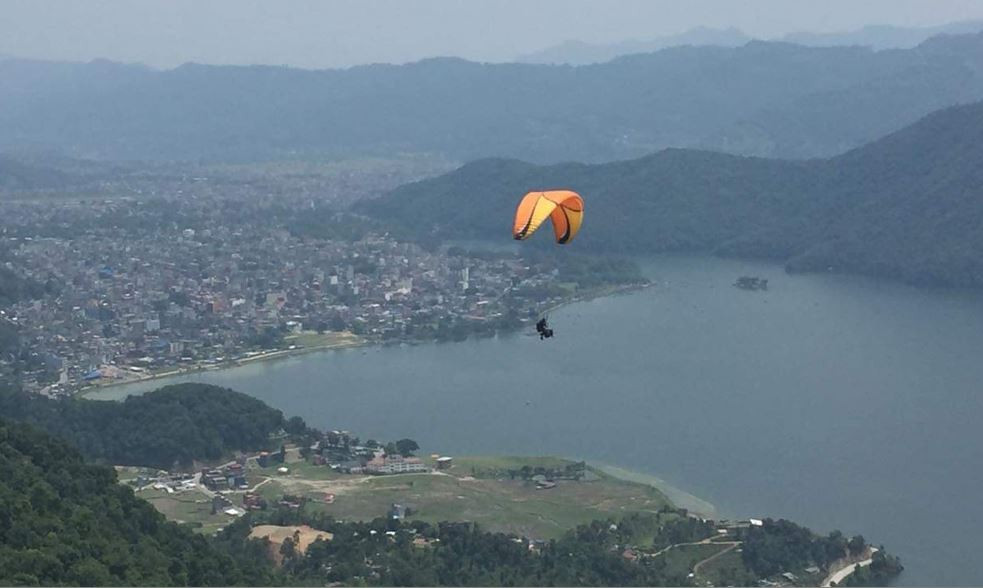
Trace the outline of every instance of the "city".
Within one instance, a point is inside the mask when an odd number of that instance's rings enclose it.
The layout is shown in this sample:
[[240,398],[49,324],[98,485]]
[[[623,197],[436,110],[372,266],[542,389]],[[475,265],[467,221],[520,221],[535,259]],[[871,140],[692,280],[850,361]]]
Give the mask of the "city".
[[[210,368],[284,353],[385,341],[453,340],[515,328],[578,293],[576,286],[557,288],[561,259],[541,255],[532,260],[507,252],[469,252],[460,247],[429,247],[399,240],[365,220],[357,233],[340,236],[332,233],[342,212],[298,188],[299,196],[259,194],[262,184],[194,177],[160,187],[145,178],[137,188],[130,182],[103,182],[99,199],[59,198],[30,202],[15,200],[2,203],[2,266],[9,274],[37,287],[37,296],[28,296],[0,310],[0,325],[16,332],[17,343],[2,354],[2,370],[19,370],[25,389],[52,396],[72,394],[89,385],[133,380],[181,370]],[[346,227],[360,223],[346,219]]]

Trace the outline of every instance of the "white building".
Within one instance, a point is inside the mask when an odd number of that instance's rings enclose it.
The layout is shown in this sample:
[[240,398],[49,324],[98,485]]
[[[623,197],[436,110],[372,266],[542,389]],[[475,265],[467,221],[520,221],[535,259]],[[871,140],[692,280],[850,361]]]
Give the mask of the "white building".
[[405,458],[399,455],[393,455],[395,456],[375,457],[367,463],[365,468],[368,473],[387,474],[406,473],[425,472],[429,471],[425,464],[419,458],[411,457]]

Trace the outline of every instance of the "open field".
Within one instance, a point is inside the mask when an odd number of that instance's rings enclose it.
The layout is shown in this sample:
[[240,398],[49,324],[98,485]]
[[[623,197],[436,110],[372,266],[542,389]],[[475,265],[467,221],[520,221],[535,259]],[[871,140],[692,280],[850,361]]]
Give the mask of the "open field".
[[[443,521],[473,521],[488,530],[514,533],[540,539],[556,538],[577,525],[599,519],[618,518],[637,512],[657,512],[671,502],[654,486],[620,479],[588,467],[582,480],[557,480],[554,488],[540,489],[535,482],[510,477],[509,471],[519,471],[523,467],[561,470],[575,462],[553,457],[455,457],[453,469],[426,473],[379,476],[340,474],[325,466],[317,466],[307,461],[287,461],[288,474],[276,472],[281,463],[264,468],[249,467],[246,475],[251,487],[272,504],[287,494],[308,498],[307,508],[319,510],[343,520],[369,520],[386,516],[393,503],[409,507],[408,518],[435,523]],[[189,491],[173,494],[148,489],[139,492],[170,519],[201,524],[202,531],[213,532],[231,520],[227,514],[211,515],[211,501],[202,491]],[[226,493],[235,505],[241,504],[242,493]]]
[[182,523],[200,524],[199,531],[210,534],[218,531],[232,521],[233,517],[222,512],[211,514],[212,499],[199,490],[191,490],[170,494],[162,490],[147,488],[136,494],[149,502],[169,519]]
[[307,548],[319,538],[328,541],[332,540],[333,534],[317,530],[305,525],[297,526],[258,525],[251,530],[249,537],[259,539],[265,538],[269,540],[270,546],[270,555],[278,564],[282,562],[282,556],[280,549],[287,538],[292,540],[297,551],[301,553],[306,552]]
[[697,574],[700,581],[706,581],[716,586],[731,585],[747,585],[754,581],[754,575],[748,571],[743,562],[741,552],[736,549],[733,549],[700,567]]
[[[531,482],[500,477],[473,477],[471,468],[487,474],[493,470],[520,469],[523,465],[560,468],[572,462],[554,458],[455,458],[455,467],[448,472],[383,476],[354,476],[335,474],[322,467],[292,463],[289,475],[275,475],[258,490],[266,499],[275,499],[284,494],[307,496],[311,506],[344,520],[368,520],[384,516],[394,502],[411,508],[410,518],[433,522],[456,520],[474,521],[489,530],[508,532],[544,539],[555,538],[574,526],[596,519],[616,518],[635,512],[655,512],[670,502],[654,487],[616,479],[602,474],[588,481],[559,480],[553,489],[539,489]],[[335,494],[335,500],[330,505],[324,502],[325,493]]]
[[693,571],[695,565],[729,548],[731,546],[709,543],[674,546],[658,556],[665,561],[667,570],[676,575],[685,576]]
[[[507,470],[518,470],[525,466],[533,468],[539,467],[560,469],[574,462],[556,457],[499,456],[466,456],[454,458],[454,466],[447,473],[457,476],[473,476],[479,478],[492,478],[507,477]],[[428,459],[429,465],[433,466],[433,460]]]
[[329,348],[355,346],[360,344],[364,341],[358,336],[348,332],[330,332],[318,333],[314,331],[304,331],[298,334],[285,336],[284,340],[287,345],[295,345],[302,346],[306,348]]
[[589,464],[593,469],[618,479],[656,487],[676,506],[697,514],[706,518],[717,518],[716,507],[710,503],[671,485],[667,482],[653,475],[633,471],[610,465],[591,462]]

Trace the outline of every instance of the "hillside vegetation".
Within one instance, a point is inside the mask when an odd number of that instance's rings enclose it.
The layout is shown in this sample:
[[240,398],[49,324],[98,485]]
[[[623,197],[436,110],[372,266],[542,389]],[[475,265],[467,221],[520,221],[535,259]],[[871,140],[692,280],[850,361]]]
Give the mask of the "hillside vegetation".
[[349,158],[367,154],[438,153],[456,161],[495,156],[517,157],[536,162],[601,161],[635,157],[666,147],[701,147],[747,154],[787,157],[829,156],[906,125],[935,109],[983,98],[983,34],[933,38],[912,49],[877,51],[861,47],[814,48],[784,43],[754,41],[739,47],[677,47],[580,67],[525,64],[485,64],[442,58],[399,66],[376,65],[340,70],[309,71],[277,67],[242,67],[187,64],[169,71],[98,61],[86,64],[56,63],[10,59],[0,61],[0,149],[31,147],[54,149],[81,158],[185,160],[255,160],[323,155]]
[[[355,209],[398,226],[404,231],[423,237],[508,239],[515,202],[529,189],[572,188],[586,197],[586,223],[575,244],[580,252],[653,252],[691,250],[785,260],[790,270],[822,270],[847,271],[899,278],[915,283],[983,286],[983,203],[983,102],[939,111],[902,130],[863,147],[831,159],[800,162],[762,159],[688,150],[666,150],[640,159],[604,164],[564,164],[540,166],[513,160],[489,159],[468,164],[447,175],[401,187],[381,199],[363,202]],[[550,239],[544,235],[534,240],[545,246]]]
[[73,444],[88,458],[110,464],[127,464],[165,468],[191,465],[195,461],[217,460],[235,451],[259,450],[271,446],[270,436],[289,425],[280,412],[249,396],[228,389],[202,384],[179,384],[164,387],[141,396],[130,396],[124,402],[87,400],[74,398],[55,400],[35,395],[10,391],[0,393],[0,412],[4,417],[34,425]]
[[[848,541],[837,532],[823,538],[783,521],[720,538],[715,524],[669,506],[655,490],[648,490],[645,504],[624,503],[649,512],[633,513],[615,503],[576,515],[576,520],[603,517],[557,534],[548,542],[529,542],[509,533],[489,532],[473,521],[471,512],[458,506],[439,513],[420,503],[425,520],[402,521],[379,518],[364,522],[338,520],[335,514],[302,499],[300,508],[285,506],[248,513],[211,538],[169,521],[119,481],[111,467],[87,464],[77,451],[28,425],[0,420],[0,585],[195,585],[323,585],[333,582],[364,585],[700,585],[702,577],[689,576],[716,554],[730,553],[739,542],[746,546],[741,558],[704,573],[725,583],[742,578],[749,582],[813,564],[825,570],[844,555],[866,549],[861,536]],[[150,407],[177,404],[192,408],[183,395],[194,393],[208,399],[192,407],[214,421],[211,426],[227,432],[244,414],[235,395],[194,384],[178,391],[165,389],[143,407],[163,421],[161,428],[174,422]],[[534,468],[534,460],[497,458],[489,460],[460,460],[475,475],[456,478],[458,484],[484,482],[503,473],[522,479],[541,471],[554,476],[584,473],[583,464],[546,460]],[[249,539],[255,524],[285,526],[307,525],[330,534],[306,547],[284,539],[275,553],[267,541]],[[872,567],[869,577],[877,581],[891,579],[901,568],[895,558],[885,557]],[[391,484],[452,476],[388,476],[377,480]],[[536,501],[557,500],[566,481],[557,486]],[[529,507],[528,496],[510,503],[511,508]],[[103,403],[59,404],[57,408],[104,405]],[[559,511],[539,506],[535,512],[556,516]],[[143,421],[148,437],[161,431]],[[229,408],[222,412],[211,407],[216,400]],[[131,417],[120,412],[117,416],[133,427]],[[104,431],[107,439],[126,427]],[[60,423],[67,429],[80,423],[66,420]],[[571,488],[596,482],[568,482]],[[420,487],[421,498],[432,488]],[[302,422],[291,418],[288,427]],[[339,503],[349,497],[339,492]]]
[[193,586],[268,585],[272,578],[263,560],[224,553],[205,538],[164,519],[150,504],[134,496],[130,489],[118,484],[112,468],[85,464],[76,450],[30,427],[0,420],[0,585],[87,586],[120,585],[189,585]]

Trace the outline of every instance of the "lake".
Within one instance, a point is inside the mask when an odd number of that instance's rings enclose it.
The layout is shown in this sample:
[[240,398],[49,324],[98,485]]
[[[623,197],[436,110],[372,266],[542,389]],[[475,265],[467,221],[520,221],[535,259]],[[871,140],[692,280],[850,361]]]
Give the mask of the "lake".
[[[882,281],[846,276],[786,275],[779,266],[706,257],[669,256],[646,261],[646,270],[657,285],[646,290],[569,305],[550,316],[557,336],[544,342],[527,333],[467,342],[355,349],[321,353],[165,381],[206,381],[249,393],[318,427],[349,429],[365,439],[415,438],[425,451],[452,454],[553,454],[585,458],[651,474],[714,504],[722,517],[785,517],[823,532],[837,528],[849,535],[858,533],[900,555],[907,569],[898,584],[983,584],[983,502],[979,497],[983,479],[983,296],[971,292],[919,289]],[[162,386],[163,380],[105,389],[95,396],[114,399]],[[744,274],[769,278],[768,292],[745,292],[730,285]]]

